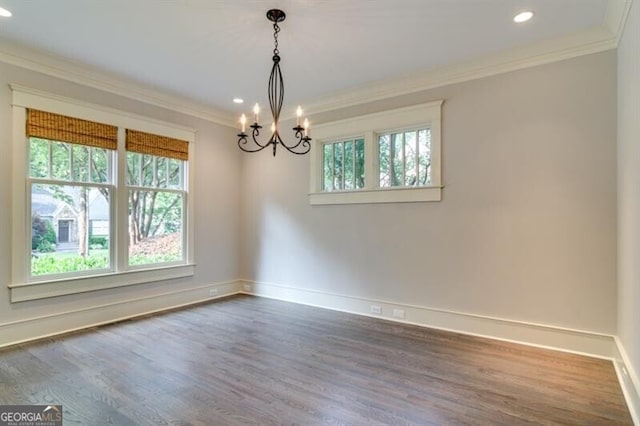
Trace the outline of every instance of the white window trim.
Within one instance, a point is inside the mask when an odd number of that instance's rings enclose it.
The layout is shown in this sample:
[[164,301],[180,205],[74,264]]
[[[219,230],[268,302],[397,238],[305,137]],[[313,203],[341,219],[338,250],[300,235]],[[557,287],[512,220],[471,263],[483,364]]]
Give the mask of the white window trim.
[[[12,267],[11,282],[8,286],[11,292],[11,302],[18,302],[111,288],[190,276],[194,275],[194,211],[193,198],[194,178],[193,161],[187,162],[188,187],[186,197],[187,211],[183,246],[186,251],[184,264],[162,264],[157,267],[145,265],[144,269],[132,267],[125,270],[124,260],[127,248],[126,244],[116,244],[121,264],[115,266],[111,258],[111,264],[117,272],[97,271],[95,275],[64,278],[59,276],[29,282],[30,268],[27,246],[30,242],[30,223],[27,219],[28,204],[26,182],[26,174],[29,166],[25,131],[26,109],[30,108],[53,112],[59,114],[118,126],[119,148],[123,148],[125,127],[188,141],[189,157],[194,159],[195,130],[169,123],[40,91],[22,86],[12,84],[12,155]],[[116,241],[127,241],[128,235],[127,227],[117,225],[117,217],[126,217],[127,201],[123,175],[117,173],[118,180],[115,184],[121,191],[116,191],[121,215],[115,215],[114,204],[112,204],[112,215],[115,225]],[[124,149],[119,149],[117,156],[125,156]],[[115,164],[125,164],[120,157]]]
[[[313,129],[314,144],[310,153],[310,185],[309,202],[313,205],[380,203],[415,202],[441,201],[441,108],[443,101],[439,100],[424,104],[375,113],[342,120],[315,125]],[[431,132],[431,184],[427,186],[379,188],[379,180],[377,141],[377,135],[404,129],[418,127],[429,127]],[[349,140],[363,137],[365,141],[365,188],[357,190],[322,192],[322,148],[323,144],[343,140]]]

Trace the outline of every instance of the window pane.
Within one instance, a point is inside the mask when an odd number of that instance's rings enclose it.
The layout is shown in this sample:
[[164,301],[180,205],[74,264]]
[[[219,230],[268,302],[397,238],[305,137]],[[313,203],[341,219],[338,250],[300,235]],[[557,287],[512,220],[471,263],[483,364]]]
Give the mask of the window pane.
[[183,189],[183,184],[182,180],[183,176],[183,161],[175,159],[168,159],[169,169],[169,187],[177,189]]
[[353,157],[354,153],[353,148],[353,141],[345,141],[344,144],[344,171],[345,175],[344,180],[344,190],[350,190],[354,188],[354,164]]
[[154,163],[155,157],[147,154],[142,154],[141,184],[142,186],[153,187],[154,185]]
[[163,157],[156,157],[156,166],[157,188],[166,188],[168,185],[168,169],[167,171],[168,163],[168,159]]
[[[32,220],[31,235],[32,254],[31,259],[31,275],[36,276],[94,270],[104,270],[109,268],[109,248],[108,243],[110,222],[109,189],[73,186],[69,185],[46,185],[32,184],[31,189],[31,216]],[[93,222],[99,223],[101,226],[91,227]]]
[[92,177],[91,181],[97,183],[105,183],[109,181],[109,152],[105,149],[95,148],[91,148],[91,171]]
[[153,264],[178,261],[183,260],[182,234],[183,226],[183,194],[157,191],[129,190],[129,265]]
[[379,158],[380,180],[380,187],[391,187],[391,152],[390,135],[383,135],[379,137]]
[[334,183],[333,187],[337,190],[343,190],[343,146],[342,142],[338,142],[333,144],[334,166]]
[[419,153],[419,177],[420,185],[427,185],[431,183],[431,136],[430,129],[427,129],[418,131]]
[[364,188],[365,183],[364,180],[364,160],[365,162],[364,153],[364,139],[359,139],[355,141],[355,162],[356,160],[355,169],[355,178],[356,188],[359,189]]
[[392,134],[391,137],[391,155],[392,159],[391,164],[391,177],[392,181],[391,186],[399,186],[403,185],[404,181],[404,172],[403,139],[403,134]]
[[417,136],[417,132],[414,131],[405,133],[404,141],[405,143],[405,177],[404,186],[413,186],[417,185],[417,164],[416,160]]
[[29,143],[30,177],[45,178],[49,177],[49,151],[50,143],[49,141],[37,138],[30,138]]
[[89,148],[85,146],[81,145],[70,145],[73,153],[73,159],[72,180],[79,182],[87,182],[89,175]]
[[333,182],[333,167],[332,169],[333,159],[332,155],[333,149],[333,144],[325,144],[323,147],[323,166],[324,164],[323,173],[323,191],[332,191],[333,189],[332,180]]
[[380,187],[409,187],[430,184],[430,129],[415,130],[379,136],[379,161]]
[[63,180],[70,180],[71,176],[70,171],[70,144],[59,142],[53,142],[52,167],[52,178]]
[[141,155],[136,153],[127,152],[127,184],[129,185],[140,186],[140,165]]

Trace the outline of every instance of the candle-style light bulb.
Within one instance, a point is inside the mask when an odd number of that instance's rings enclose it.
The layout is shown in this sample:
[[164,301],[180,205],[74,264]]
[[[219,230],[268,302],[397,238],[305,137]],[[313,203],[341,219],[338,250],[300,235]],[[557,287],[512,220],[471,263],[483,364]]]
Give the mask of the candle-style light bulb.
[[257,102],[254,106],[253,110],[254,114],[254,122],[257,123],[259,122],[259,116],[260,108],[258,103]]
[[271,131],[273,135],[276,131],[276,127],[275,123],[272,123],[271,127]]
[[303,110],[302,110],[301,106],[298,106],[296,112],[297,122],[297,126],[300,126],[300,121],[303,114]]
[[306,118],[305,117],[304,124],[304,136],[306,137],[308,136],[309,124],[309,120]]
[[246,115],[243,113],[240,118],[241,127],[242,133],[245,133],[245,128],[247,120]]

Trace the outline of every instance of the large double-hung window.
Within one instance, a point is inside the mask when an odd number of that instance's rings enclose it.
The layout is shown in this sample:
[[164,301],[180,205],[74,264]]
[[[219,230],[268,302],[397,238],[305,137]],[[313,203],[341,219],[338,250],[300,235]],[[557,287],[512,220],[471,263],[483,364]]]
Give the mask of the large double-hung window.
[[12,265],[11,299],[15,302],[193,275],[192,201],[189,195],[190,184],[189,159],[195,132],[177,126],[35,92],[28,89],[13,86],[14,159]]
[[315,147],[311,150],[310,204],[334,204],[437,201],[441,200],[441,181],[440,166],[441,100],[431,103],[366,115],[314,126]]

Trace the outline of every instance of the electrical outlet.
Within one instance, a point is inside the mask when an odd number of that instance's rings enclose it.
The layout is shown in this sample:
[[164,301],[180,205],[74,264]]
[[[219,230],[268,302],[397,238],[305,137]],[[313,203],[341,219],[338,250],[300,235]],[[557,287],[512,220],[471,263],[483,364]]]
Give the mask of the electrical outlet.
[[393,317],[403,319],[405,318],[405,311],[401,309],[393,309]]
[[250,284],[244,284],[243,289],[244,287],[244,291],[249,292],[253,291],[252,290],[252,288]]
[[371,305],[370,308],[372,313],[376,314],[380,314],[382,313],[382,309],[381,306],[377,305]]
[[218,290],[216,288],[212,288],[210,289],[209,290],[209,296],[216,296],[218,294]]

